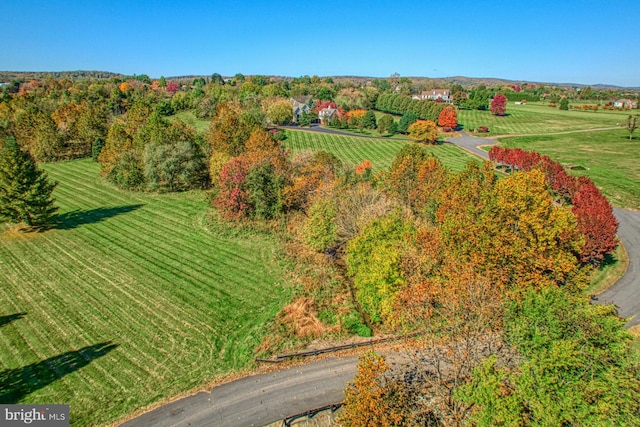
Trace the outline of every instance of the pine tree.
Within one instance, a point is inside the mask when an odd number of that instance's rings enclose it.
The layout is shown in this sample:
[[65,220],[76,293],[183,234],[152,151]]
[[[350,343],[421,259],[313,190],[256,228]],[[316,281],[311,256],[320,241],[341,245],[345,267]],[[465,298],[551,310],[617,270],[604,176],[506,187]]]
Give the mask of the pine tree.
[[15,138],[7,138],[0,150],[0,221],[23,222],[30,227],[40,227],[46,224],[57,209],[54,205],[54,200],[51,196],[56,184],[49,181],[46,173],[38,168],[34,159],[29,152],[20,149]]

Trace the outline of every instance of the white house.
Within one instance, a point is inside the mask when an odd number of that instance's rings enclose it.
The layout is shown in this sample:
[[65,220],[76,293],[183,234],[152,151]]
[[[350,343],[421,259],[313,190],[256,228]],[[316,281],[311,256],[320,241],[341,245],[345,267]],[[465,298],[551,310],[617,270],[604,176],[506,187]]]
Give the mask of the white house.
[[434,90],[422,91],[421,94],[412,96],[413,99],[424,100],[437,100],[439,99],[446,102],[450,102],[451,101],[449,89],[432,89]]
[[614,107],[619,108],[633,109],[637,108],[637,102],[630,99],[620,99],[614,102]]
[[321,121],[321,123],[326,124],[330,123],[331,121],[339,111],[335,108],[325,108],[321,110],[320,110],[318,114],[318,116]]

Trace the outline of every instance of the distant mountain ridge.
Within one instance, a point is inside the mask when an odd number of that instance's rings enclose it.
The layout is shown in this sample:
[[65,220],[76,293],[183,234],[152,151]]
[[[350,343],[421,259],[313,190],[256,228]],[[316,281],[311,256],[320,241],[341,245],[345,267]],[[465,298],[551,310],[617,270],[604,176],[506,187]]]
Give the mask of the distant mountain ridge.
[[[489,86],[512,85],[527,83],[539,85],[573,88],[580,88],[589,86],[593,89],[604,90],[612,89],[617,90],[623,89],[640,90],[640,87],[626,87],[602,83],[594,84],[544,82],[506,79],[491,77],[476,77],[456,76],[435,78],[435,77],[403,76],[417,83],[427,81],[451,84],[459,84],[464,87],[484,85]],[[49,77],[60,79],[66,78],[73,81],[87,79],[107,79],[115,77],[128,77],[125,74],[93,70],[78,70],[72,71],[0,71],[0,82],[8,82],[14,80],[37,80]],[[390,78],[388,77],[355,76],[349,75],[340,76],[335,74],[332,79],[347,79],[362,82],[370,80]],[[192,79],[200,77],[210,77],[210,75],[184,75],[182,76],[167,76],[166,79]],[[273,76],[284,79],[292,79],[292,76]]]

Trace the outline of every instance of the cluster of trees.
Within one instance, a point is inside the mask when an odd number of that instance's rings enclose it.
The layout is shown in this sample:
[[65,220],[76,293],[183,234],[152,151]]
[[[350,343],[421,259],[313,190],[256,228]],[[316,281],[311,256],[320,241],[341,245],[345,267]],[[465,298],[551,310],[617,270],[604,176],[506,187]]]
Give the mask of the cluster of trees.
[[[563,175],[540,162],[522,160],[533,164],[497,181],[491,164],[469,165],[460,173],[452,173],[416,146],[406,146],[377,184],[393,207],[363,227],[346,246],[345,261],[359,301],[373,327],[388,331],[424,331],[426,335],[414,342],[416,359],[392,370],[380,356],[368,355],[362,360],[357,377],[347,390],[343,425],[534,425],[564,423],[590,425],[606,419],[614,426],[639,423],[640,371],[631,354],[630,337],[612,307],[594,306],[582,295],[596,251],[584,256],[590,236],[580,217],[581,202],[574,195],[573,206],[563,203],[564,196],[550,184],[549,174]],[[597,222],[603,212],[600,205],[590,211],[592,221]],[[583,182],[586,200],[596,199],[587,182]]]
[[203,187],[207,182],[206,153],[204,150],[202,138],[198,137],[194,128],[178,119],[170,122],[155,111],[152,106],[142,101],[137,101],[127,113],[119,117],[111,124],[104,145],[97,158],[102,168],[102,174],[122,188],[176,191]]
[[614,215],[612,206],[595,185],[588,177],[573,177],[566,172],[562,165],[546,156],[542,156],[535,152],[529,152],[517,148],[512,149],[495,146],[489,152],[490,159],[513,170],[529,171],[535,169],[543,170],[548,183],[557,196],[557,202],[572,205],[572,211],[576,218],[578,227],[583,237],[583,242],[580,253],[581,261],[585,263],[597,264],[601,263],[606,255],[612,253],[618,242],[616,235],[618,223]]
[[436,122],[442,110],[446,107],[447,103],[433,101],[412,99],[410,96],[394,93],[384,93],[378,96],[375,108],[380,111],[400,115],[409,114],[413,114],[416,118],[424,120],[430,120]]

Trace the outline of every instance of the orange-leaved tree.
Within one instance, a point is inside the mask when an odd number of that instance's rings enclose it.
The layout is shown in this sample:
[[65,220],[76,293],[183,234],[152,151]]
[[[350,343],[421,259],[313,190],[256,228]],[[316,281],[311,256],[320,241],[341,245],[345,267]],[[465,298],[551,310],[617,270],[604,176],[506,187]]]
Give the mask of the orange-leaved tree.
[[454,107],[449,105],[443,109],[439,115],[438,120],[438,124],[442,127],[453,129],[457,128],[458,125],[456,112]]
[[356,427],[389,427],[403,425],[406,417],[404,413],[404,396],[401,387],[395,382],[385,376],[389,369],[384,357],[371,352],[361,356],[358,368],[358,372],[353,382],[349,384],[345,392],[345,399],[344,412],[338,421],[345,426]]

